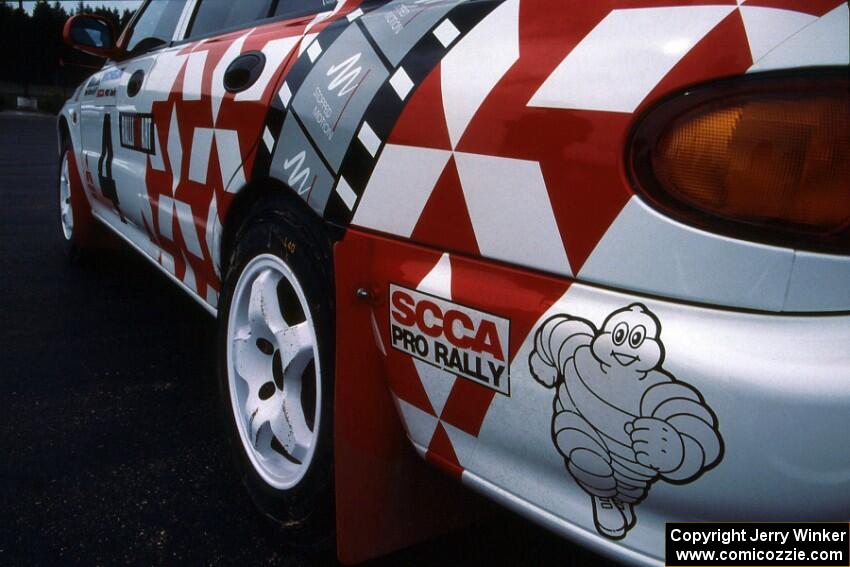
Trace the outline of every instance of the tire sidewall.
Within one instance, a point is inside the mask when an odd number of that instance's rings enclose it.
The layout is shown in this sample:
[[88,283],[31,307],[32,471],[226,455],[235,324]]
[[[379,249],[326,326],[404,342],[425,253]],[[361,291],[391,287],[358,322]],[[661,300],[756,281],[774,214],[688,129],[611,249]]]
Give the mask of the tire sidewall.
[[[218,368],[220,391],[228,436],[238,473],[256,506],[267,516],[276,521],[290,534],[298,537],[289,543],[308,545],[325,542],[333,528],[333,379],[334,373],[333,298],[329,246],[326,235],[279,202],[255,207],[238,233],[226,272],[219,306],[218,329]],[[317,446],[308,469],[299,483],[290,489],[280,490],[267,484],[254,468],[244,446],[238,430],[230,395],[229,372],[227,353],[229,315],[237,282],[248,263],[261,254],[273,254],[286,263],[298,280],[306,297],[317,340],[321,378],[321,406]]]

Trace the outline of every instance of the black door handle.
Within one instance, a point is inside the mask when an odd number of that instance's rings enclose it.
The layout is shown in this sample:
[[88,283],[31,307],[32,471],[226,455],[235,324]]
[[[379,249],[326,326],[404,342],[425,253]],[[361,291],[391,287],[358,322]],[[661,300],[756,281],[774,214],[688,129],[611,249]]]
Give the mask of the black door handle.
[[228,92],[235,93],[243,91],[251,87],[257,80],[260,76],[264,68],[266,61],[265,55],[261,52],[254,51],[243,54],[238,57],[228,66],[223,79],[225,90]]

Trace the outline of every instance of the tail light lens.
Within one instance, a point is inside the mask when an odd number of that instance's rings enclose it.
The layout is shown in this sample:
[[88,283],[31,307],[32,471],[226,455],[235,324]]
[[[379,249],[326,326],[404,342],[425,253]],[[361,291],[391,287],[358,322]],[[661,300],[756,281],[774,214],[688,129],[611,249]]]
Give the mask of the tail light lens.
[[850,82],[847,69],[796,76],[752,76],[696,88],[668,100],[650,111],[636,127],[631,147],[631,172],[640,192],[665,212],[688,223],[736,237],[801,248],[840,253],[850,253]]

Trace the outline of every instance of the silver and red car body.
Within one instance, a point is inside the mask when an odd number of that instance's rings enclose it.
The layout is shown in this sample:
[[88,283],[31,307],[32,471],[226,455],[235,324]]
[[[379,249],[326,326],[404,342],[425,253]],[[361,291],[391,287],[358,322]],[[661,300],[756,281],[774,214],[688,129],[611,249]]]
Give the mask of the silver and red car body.
[[[326,223],[347,229],[335,248],[337,329],[336,460],[339,554],[346,562],[364,559],[452,524],[460,506],[451,485],[421,466],[411,450],[467,486],[577,542],[630,563],[659,564],[665,521],[847,520],[850,491],[850,257],[732,238],[675,221],[636,195],[623,158],[634,122],[646,109],[686,86],[762,72],[848,65],[848,3],[836,0],[656,1],[567,2],[563,0],[396,0],[389,2],[342,0],[328,12],[295,20],[270,22],[197,41],[182,40],[195,2],[188,2],[171,47],[108,66],[88,80],[59,117],[73,142],[74,183],[83,188],[95,215],[143,253],[213,314],[216,310],[223,259],[244,206],[268,189],[296,192]],[[606,319],[636,304],[658,324],[649,334],[663,348],[654,369],[692,393],[665,394],[652,411],[675,417],[675,401],[686,399],[701,462],[689,476],[634,479],[648,489],[633,504],[637,522],[617,539],[600,531],[588,491],[567,468],[558,435],[559,391],[541,383],[533,362],[554,338],[538,336],[554,316],[581,320],[588,343],[605,335]],[[262,52],[267,64],[252,88],[233,94],[223,88],[224,71],[241,53]],[[594,439],[593,424],[563,428]],[[145,78],[137,95],[127,94],[133,76]],[[427,360],[442,343],[443,361]]]

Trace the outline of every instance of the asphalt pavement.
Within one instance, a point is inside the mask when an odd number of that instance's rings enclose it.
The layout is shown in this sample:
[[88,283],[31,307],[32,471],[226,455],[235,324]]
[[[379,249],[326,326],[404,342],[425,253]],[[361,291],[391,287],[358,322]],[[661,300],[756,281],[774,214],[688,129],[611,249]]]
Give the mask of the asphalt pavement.
[[[57,151],[52,117],[0,112],[0,565],[165,565],[179,562],[194,565],[250,564],[292,566],[335,565],[333,552],[309,555],[286,548],[274,530],[256,512],[232,471],[218,405],[214,366],[214,323],[211,317],[132,250],[122,247],[77,264],[69,264],[61,250],[56,195]],[[506,512],[485,523],[399,552],[367,565],[600,565],[602,560],[573,548],[570,544]]]

